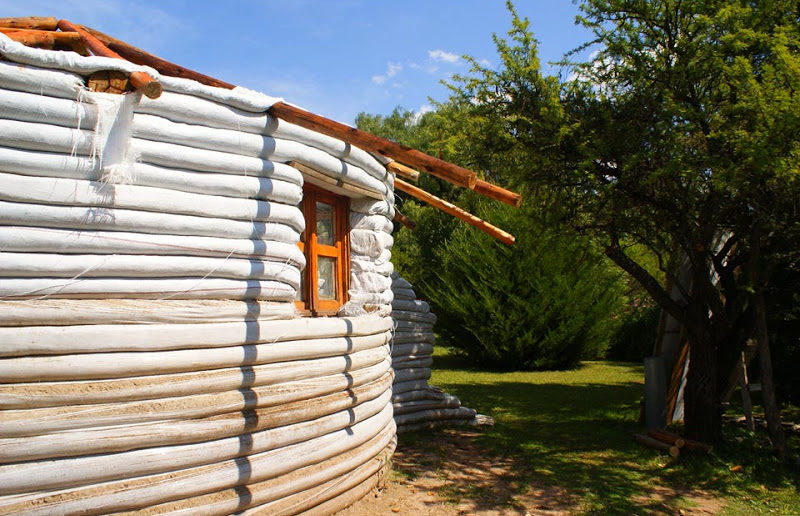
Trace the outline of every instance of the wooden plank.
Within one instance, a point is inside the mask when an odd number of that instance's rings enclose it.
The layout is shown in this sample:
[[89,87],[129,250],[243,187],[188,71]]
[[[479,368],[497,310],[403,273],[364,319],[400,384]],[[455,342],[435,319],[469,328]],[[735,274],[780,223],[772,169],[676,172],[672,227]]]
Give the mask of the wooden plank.
[[480,194],[500,201],[515,207],[519,207],[521,203],[521,195],[512,191],[507,190],[501,187],[483,180],[477,179],[474,191]]
[[310,167],[296,161],[291,161],[287,164],[297,169],[303,174],[319,181],[342,189],[360,196],[364,196],[378,200],[383,200],[384,196],[378,192],[349,183],[342,180],[330,177],[317,171]]
[[300,126],[347,142],[369,151],[381,154],[427,172],[457,185],[473,189],[477,180],[477,176],[475,172],[444,161],[411,148],[352,127],[328,119],[282,102],[278,102],[269,109],[270,114],[286,121]]
[[395,208],[395,214],[393,220],[401,224],[411,230],[414,230],[416,226],[416,223],[408,217],[401,213]]
[[386,165],[386,169],[394,173],[398,176],[403,178],[414,182],[418,182],[421,173],[407,166],[395,161],[391,161]]
[[[58,23],[58,28],[66,32],[74,32],[78,33],[86,46],[92,53],[99,56],[120,59],[125,59],[107,47],[99,40],[81,28],[66,20],[60,20]],[[155,79],[146,73],[137,71],[130,74],[129,79],[132,85],[146,96],[152,99],[160,97],[163,91],[161,84]]]
[[473,226],[488,234],[494,238],[508,245],[513,245],[515,241],[514,236],[496,227],[468,212],[444,200],[434,196],[421,189],[397,179],[395,182],[395,188],[412,196],[464,221]]
[[18,17],[14,18],[0,18],[0,26],[5,27],[28,29],[56,30],[58,21],[55,17]]
[[228,89],[233,89],[235,85],[228,83],[175,64],[101,32],[81,25],[84,30],[102,42],[110,49],[129,61],[139,65],[148,66],[155,69],[160,73],[168,76],[184,78],[196,81],[206,85]]

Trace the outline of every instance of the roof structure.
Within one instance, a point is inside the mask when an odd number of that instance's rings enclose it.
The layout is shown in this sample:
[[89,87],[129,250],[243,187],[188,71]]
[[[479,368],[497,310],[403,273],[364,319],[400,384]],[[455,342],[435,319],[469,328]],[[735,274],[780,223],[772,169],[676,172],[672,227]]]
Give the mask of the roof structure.
[[[175,64],[88,27],[52,17],[29,17],[25,18],[0,18],[0,31],[12,40],[34,48],[69,51],[85,56],[91,55],[122,60],[155,70],[157,75],[140,70],[128,72],[94,72],[87,81],[90,89],[115,93],[136,90],[151,98],[158,98],[162,92],[162,86],[155,75],[193,80],[205,85],[230,90],[236,89],[234,85]],[[475,172],[381,137],[323,117],[282,101],[277,101],[266,111],[272,116],[348,143],[385,158],[387,170],[404,179],[416,181],[422,171],[462,187],[470,189],[481,195],[518,207],[521,201],[521,195],[478,178]],[[468,212],[423,190],[398,179],[395,183],[395,188],[462,220],[508,245],[513,245],[515,237]],[[413,222],[398,212],[395,220],[413,229]]]

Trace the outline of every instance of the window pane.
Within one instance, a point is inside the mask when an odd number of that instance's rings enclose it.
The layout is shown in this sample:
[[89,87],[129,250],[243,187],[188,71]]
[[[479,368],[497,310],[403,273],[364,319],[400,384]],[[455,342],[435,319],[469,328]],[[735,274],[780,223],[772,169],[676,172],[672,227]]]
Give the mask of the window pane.
[[324,245],[334,245],[334,241],[336,236],[334,233],[334,227],[333,206],[329,204],[320,202],[316,202],[316,227],[317,243]]
[[295,299],[301,301],[306,301],[306,282],[305,278],[306,272],[302,271],[300,279],[300,285],[296,293]]
[[336,259],[334,258],[319,256],[317,265],[318,277],[318,299],[331,300],[336,300]]

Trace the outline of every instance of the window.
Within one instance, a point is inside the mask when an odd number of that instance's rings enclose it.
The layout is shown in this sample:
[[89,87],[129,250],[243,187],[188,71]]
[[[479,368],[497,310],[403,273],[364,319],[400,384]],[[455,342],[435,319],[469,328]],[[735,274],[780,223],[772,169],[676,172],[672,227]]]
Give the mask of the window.
[[334,315],[346,300],[349,281],[349,241],[348,198],[337,195],[306,183],[301,207],[306,223],[306,228],[298,245],[305,255],[307,263],[303,274],[296,304],[300,310],[307,311],[314,315]]

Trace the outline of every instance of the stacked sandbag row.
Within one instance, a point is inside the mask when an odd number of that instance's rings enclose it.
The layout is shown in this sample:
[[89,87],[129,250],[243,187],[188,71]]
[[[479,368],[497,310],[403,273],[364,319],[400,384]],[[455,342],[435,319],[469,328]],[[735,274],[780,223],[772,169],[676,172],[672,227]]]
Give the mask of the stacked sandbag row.
[[[0,63],[0,514],[100,514],[120,512],[224,514],[258,512],[273,514],[324,513],[346,506],[373,487],[385,470],[396,442],[391,402],[391,319],[377,314],[335,318],[296,318],[293,302],[305,261],[296,244],[305,222],[298,208],[304,177],[287,162],[296,161],[388,200],[352,199],[371,217],[391,217],[392,178],[369,154],[339,141],[268,118],[269,98],[253,92],[220,90],[182,79],[159,78],[166,90],[160,99],[86,92],[83,77],[93,70],[136,67],[126,62],[22,47],[0,34],[0,54],[27,64]],[[362,246],[372,274],[386,273],[391,236]],[[386,225],[372,219],[362,231],[385,234]]]
[[392,366],[395,371],[392,400],[394,408],[394,418],[399,431],[434,425],[440,423],[475,423],[477,414],[473,409],[462,407],[459,399],[429,385],[435,336],[433,330],[436,318],[425,301],[418,300],[411,284],[395,274],[392,283],[394,295],[392,316],[395,328],[392,343]]

